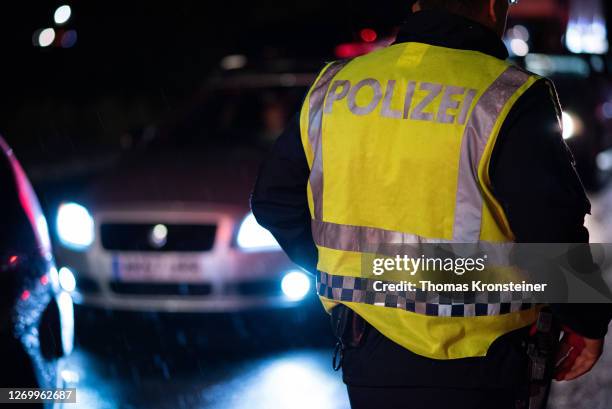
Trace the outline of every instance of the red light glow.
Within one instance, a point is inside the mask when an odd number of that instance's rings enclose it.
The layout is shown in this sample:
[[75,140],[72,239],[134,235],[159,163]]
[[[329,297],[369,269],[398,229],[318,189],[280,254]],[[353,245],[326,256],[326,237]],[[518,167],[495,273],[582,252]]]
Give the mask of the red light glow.
[[43,285],[47,285],[49,281],[49,279],[48,275],[43,275],[40,279],[41,284]]
[[30,291],[26,290],[25,289],[21,295],[21,300],[25,301],[29,299],[31,295]]
[[376,31],[372,29],[368,28],[365,28],[360,31],[360,35],[361,39],[365,42],[372,42],[376,41],[377,37],[378,37]]
[[377,45],[373,43],[344,43],[346,44],[341,44],[336,47],[335,53],[338,58],[352,58],[357,56],[364,55],[368,53],[377,49]]
[[14,264],[17,263],[18,259],[18,256],[14,255],[12,256],[10,256],[9,261],[10,264]]

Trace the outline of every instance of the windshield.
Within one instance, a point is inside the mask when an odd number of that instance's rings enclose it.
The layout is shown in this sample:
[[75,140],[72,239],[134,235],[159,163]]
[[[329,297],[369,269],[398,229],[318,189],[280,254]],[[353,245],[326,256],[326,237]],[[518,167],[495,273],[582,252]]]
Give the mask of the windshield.
[[303,87],[280,87],[260,88],[236,87],[228,88],[224,87],[207,89],[196,96],[190,103],[170,117],[162,121],[157,126],[142,130],[141,140],[146,150],[202,149],[211,150],[235,146],[248,147],[268,148],[282,132],[290,118],[298,112],[307,89]]

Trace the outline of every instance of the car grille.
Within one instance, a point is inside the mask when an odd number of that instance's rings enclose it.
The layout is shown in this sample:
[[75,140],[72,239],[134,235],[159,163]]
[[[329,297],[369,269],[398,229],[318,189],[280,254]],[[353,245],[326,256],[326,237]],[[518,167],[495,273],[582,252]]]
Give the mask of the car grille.
[[197,284],[175,283],[134,283],[116,282],[110,282],[110,287],[113,292],[120,294],[145,295],[178,295],[183,296],[196,295],[200,296],[204,295],[208,295],[212,293],[212,286],[209,284]]
[[158,241],[157,244],[152,239],[152,233],[156,224],[115,224],[108,223],[100,225],[100,233],[102,245],[106,250],[121,251],[198,251],[207,251],[213,248],[216,230],[216,225],[166,224],[167,233],[165,242]]
[[[205,283],[194,284],[186,283],[158,283],[136,282],[128,282],[112,281],[109,288],[115,293],[128,295],[167,295],[190,296],[203,296],[212,294],[212,285]],[[276,280],[262,280],[258,281],[243,282],[227,285],[224,291],[227,294],[233,294],[245,296],[278,296],[282,294],[280,283]]]
[[282,293],[280,282],[279,280],[264,280],[260,281],[243,282],[235,284],[234,288],[233,288],[236,293],[247,296],[274,296],[281,295]]

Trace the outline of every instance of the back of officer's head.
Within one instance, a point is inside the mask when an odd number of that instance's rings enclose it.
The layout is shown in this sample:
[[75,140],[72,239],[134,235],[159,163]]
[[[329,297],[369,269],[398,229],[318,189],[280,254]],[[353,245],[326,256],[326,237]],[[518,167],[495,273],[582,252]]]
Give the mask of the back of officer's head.
[[449,12],[454,14],[458,14],[476,21],[496,31],[501,37],[504,33],[508,10],[508,0],[418,0],[413,7],[413,11],[424,10],[432,10]]

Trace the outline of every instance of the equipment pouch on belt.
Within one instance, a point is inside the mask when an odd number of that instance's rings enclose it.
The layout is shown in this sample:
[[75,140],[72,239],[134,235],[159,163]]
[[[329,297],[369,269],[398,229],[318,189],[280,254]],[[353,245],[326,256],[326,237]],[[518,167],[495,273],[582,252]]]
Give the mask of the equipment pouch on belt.
[[356,348],[360,346],[364,337],[366,326],[366,322],[360,316],[356,314],[349,308],[341,304],[331,310],[331,321],[333,334],[337,341],[334,352],[332,365],[334,370],[339,370],[342,366],[344,350],[348,348]]
[[552,313],[549,308],[543,308],[539,315],[538,321],[532,329],[530,337],[527,346],[527,354],[529,358],[529,382],[527,398],[522,405],[516,405],[520,408],[531,409],[545,409],[550,390],[550,387],[555,367],[555,359],[559,344],[560,329]]

